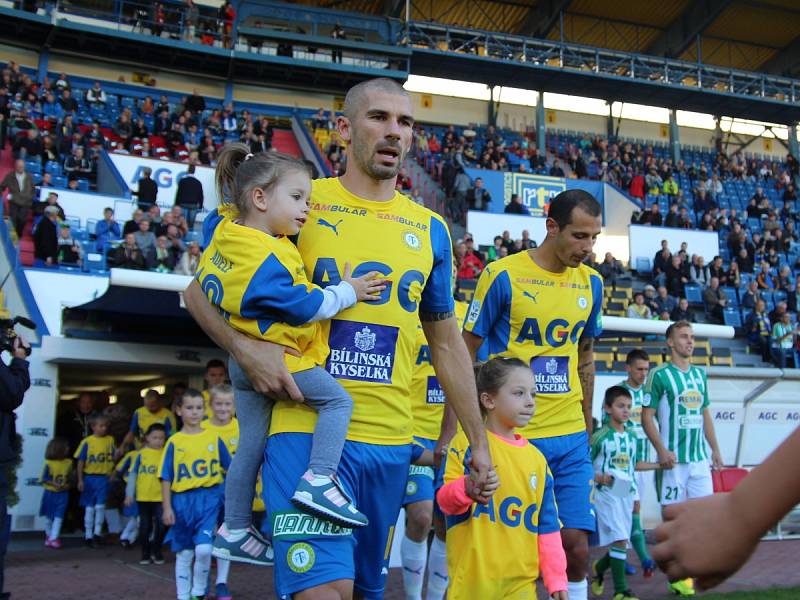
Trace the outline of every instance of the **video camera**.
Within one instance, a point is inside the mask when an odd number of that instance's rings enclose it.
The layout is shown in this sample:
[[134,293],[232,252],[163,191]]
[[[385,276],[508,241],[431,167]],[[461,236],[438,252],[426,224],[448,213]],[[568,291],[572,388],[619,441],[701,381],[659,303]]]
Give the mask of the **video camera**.
[[[16,316],[12,319],[0,319],[0,351],[4,350],[13,353],[14,349],[14,341],[17,337],[17,333],[14,329],[15,325],[19,324],[29,329],[36,330],[36,324],[29,319],[20,316]],[[26,349],[26,353],[29,357],[31,353],[30,345]]]

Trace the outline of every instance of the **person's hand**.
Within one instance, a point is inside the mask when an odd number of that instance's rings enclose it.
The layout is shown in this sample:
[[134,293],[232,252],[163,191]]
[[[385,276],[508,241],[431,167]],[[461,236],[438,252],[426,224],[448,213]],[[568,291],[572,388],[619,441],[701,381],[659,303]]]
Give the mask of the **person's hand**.
[[47,265],[52,265],[53,263],[53,258],[51,257],[47,257],[45,262],[46,262]]
[[612,475],[608,473],[602,473],[597,475],[596,475],[595,479],[598,484],[608,486],[612,485],[614,479]]
[[234,357],[245,373],[254,390],[275,399],[303,402],[303,396],[286,366],[284,356],[288,354],[300,356],[298,352],[284,346],[238,334],[234,339]]
[[354,288],[356,295],[357,301],[375,301],[380,299],[380,293],[386,289],[386,281],[378,271],[371,271],[365,275],[355,278],[351,276],[351,266],[349,262],[345,264],[342,280],[347,282]]
[[665,449],[663,452],[658,452],[658,461],[662,469],[672,469],[676,463],[676,456],[674,452]]
[[722,469],[724,465],[723,459],[721,453],[717,450],[712,452],[711,459],[711,463],[712,469],[717,471]]
[[19,358],[25,360],[30,354],[30,346],[22,337],[18,335],[13,339],[12,346],[13,350],[12,354],[14,358]]
[[127,508],[128,507],[132,506],[135,500],[134,499],[132,496],[126,496],[124,502],[124,504]]
[[758,532],[754,533],[739,525],[746,521],[736,509],[732,495],[723,493],[668,506],[663,509],[663,523],[655,529],[656,544],[651,554],[671,581],[695,576],[698,589],[706,589],[716,586],[737,571],[754,551],[760,539]]
[[[490,473],[494,473],[494,468],[487,448],[477,450],[473,448],[472,453],[466,464],[470,467],[468,482],[469,484],[467,493],[474,501],[484,504],[488,504],[488,498],[482,495],[484,488],[488,483]],[[471,495],[469,490],[473,490]]]
[[79,492],[83,492],[84,488],[84,483],[82,479],[80,480],[79,480],[77,484],[77,488]]
[[438,438],[433,450],[433,459],[434,467],[436,470],[440,469],[449,449],[449,444],[453,436],[445,434],[443,436],[441,433],[439,438]]
[[165,526],[171,526],[175,524],[175,515],[173,510],[171,506],[163,508],[162,517],[162,521]]
[[568,600],[569,596],[568,595],[568,591],[564,590],[563,591],[559,591],[552,594],[551,597],[554,600]]

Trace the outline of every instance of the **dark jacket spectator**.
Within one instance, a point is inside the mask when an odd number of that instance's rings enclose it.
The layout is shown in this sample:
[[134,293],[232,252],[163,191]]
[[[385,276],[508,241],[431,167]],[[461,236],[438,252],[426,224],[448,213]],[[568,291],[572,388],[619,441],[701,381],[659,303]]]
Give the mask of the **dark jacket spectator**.
[[670,313],[670,320],[676,321],[685,320],[689,322],[694,322],[694,315],[690,312],[687,298],[681,298],[675,308]]
[[134,233],[130,233],[125,236],[125,242],[116,248],[112,257],[112,263],[115,267],[140,270],[146,269],[146,262],[143,254],[136,244]]
[[91,395],[87,393],[82,393],[73,407],[61,414],[58,418],[56,424],[56,436],[67,438],[70,448],[70,455],[76,450],[81,441],[91,433],[90,423],[92,418],[98,414],[94,409]]
[[679,255],[673,255],[672,260],[667,266],[665,270],[666,280],[666,286],[669,293],[674,296],[679,297],[684,297],[684,286],[688,281],[681,263]]
[[157,202],[158,186],[155,181],[151,179],[152,171],[149,167],[146,167],[142,170],[143,176],[138,182],[138,190],[132,193],[138,197],[138,207],[143,210],[148,210],[148,208]]
[[204,201],[203,188],[201,182],[193,175],[195,171],[194,165],[190,165],[186,175],[179,181],[175,198],[175,205],[185,208],[202,208]]
[[511,200],[506,206],[503,213],[509,214],[530,215],[528,208],[523,204],[521,199],[518,194],[512,194]]
[[15,163],[15,169],[7,174],[0,184],[0,192],[8,188],[9,215],[19,238],[21,238],[33,201],[35,191],[32,177],[25,169],[25,162],[18,159]]
[[604,256],[604,261],[597,266],[597,271],[603,278],[605,283],[611,283],[615,282],[618,276],[624,274],[624,270],[620,262],[613,257],[612,253],[608,252]]
[[57,260],[58,250],[57,216],[59,211],[54,207],[46,207],[44,216],[39,222],[36,228],[33,236],[34,240],[34,254],[36,259],[43,261],[49,265],[56,264]]
[[719,288],[719,280],[713,277],[708,286],[703,292],[703,298],[707,314],[719,322],[723,321],[723,310],[727,305],[728,301],[725,292]]
[[185,106],[186,109],[191,111],[194,113],[202,113],[206,109],[206,105],[204,97],[198,94],[197,90],[193,90],[193,93],[187,99]]

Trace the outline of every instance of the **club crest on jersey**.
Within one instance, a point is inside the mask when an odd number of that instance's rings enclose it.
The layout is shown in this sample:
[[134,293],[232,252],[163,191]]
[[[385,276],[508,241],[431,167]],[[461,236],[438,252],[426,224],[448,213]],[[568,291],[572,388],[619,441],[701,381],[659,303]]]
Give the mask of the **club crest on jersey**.
[[351,321],[335,320],[331,323],[329,338],[330,353],[325,367],[335,378],[381,383],[391,383],[397,340],[399,331],[397,327]]
[[367,352],[375,347],[376,334],[371,332],[370,328],[366,326],[359,332],[356,332],[354,338],[354,345],[360,350]]
[[534,491],[537,489],[538,485],[538,478],[536,474],[532,474],[530,478],[530,483],[531,487]]
[[416,233],[411,231],[403,232],[403,241],[407,246],[413,250],[420,250],[421,246],[421,242],[419,237]]
[[535,377],[537,394],[564,394],[569,393],[570,389],[569,376],[569,357],[555,357],[542,356],[538,357],[534,357],[531,362],[531,367]]
[[580,309],[586,309],[588,305],[588,301],[586,297],[584,296],[579,296],[577,300],[577,304]]

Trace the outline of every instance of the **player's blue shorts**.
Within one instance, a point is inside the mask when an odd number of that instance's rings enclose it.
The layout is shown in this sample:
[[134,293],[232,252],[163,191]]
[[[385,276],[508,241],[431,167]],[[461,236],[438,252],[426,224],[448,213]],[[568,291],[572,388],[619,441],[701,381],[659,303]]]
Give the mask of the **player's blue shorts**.
[[91,507],[101,505],[105,505],[107,497],[109,485],[109,478],[107,475],[85,474],[83,478],[84,488],[80,496],[80,506],[85,507]]
[[69,494],[67,491],[57,492],[45,489],[43,495],[39,515],[48,519],[63,518],[65,514],[68,502]]
[[[435,479],[435,472],[432,467],[412,465],[409,468],[405,491],[405,495],[403,501],[403,506],[410,504],[427,500],[433,500],[435,491],[434,485]],[[433,451],[437,441],[414,436],[417,443],[425,449]],[[416,456],[411,459],[415,460]]]
[[592,494],[594,487],[594,470],[591,459],[588,434],[584,431],[577,433],[547,438],[531,439],[530,442],[543,453],[553,474],[555,499],[558,507],[558,515],[564,528],[579,529],[591,532],[596,530],[596,522]]
[[175,517],[175,523],[170,529],[164,542],[170,542],[172,552],[178,552],[183,550],[192,549],[199,544],[211,544],[216,530],[218,517],[220,509],[224,502],[224,486],[220,484],[210,487],[193,489],[183,492],[173,492],[172,497],[172,506]]
[[264,496],[275,554],[274,576],[277,596],[288,599],[294,593],[340,579],[354,580],[355,593],[365,598],[383,598],[394,529],[402,503],[412,450],[410,445],[386,446],[346,441],[337,473],[341,483],[359,510],[369,518],[369,525],[354,532],[317,519],[296,509],[290,502],[298,481],[307,469],[313,435],[304,433],[280,433],[270,437],[267,444],[263,481]]
[[123,508],[122,512],[123,516],[132,518],[139,516],[138,504],[134,501],[129,507],[123,504]]

